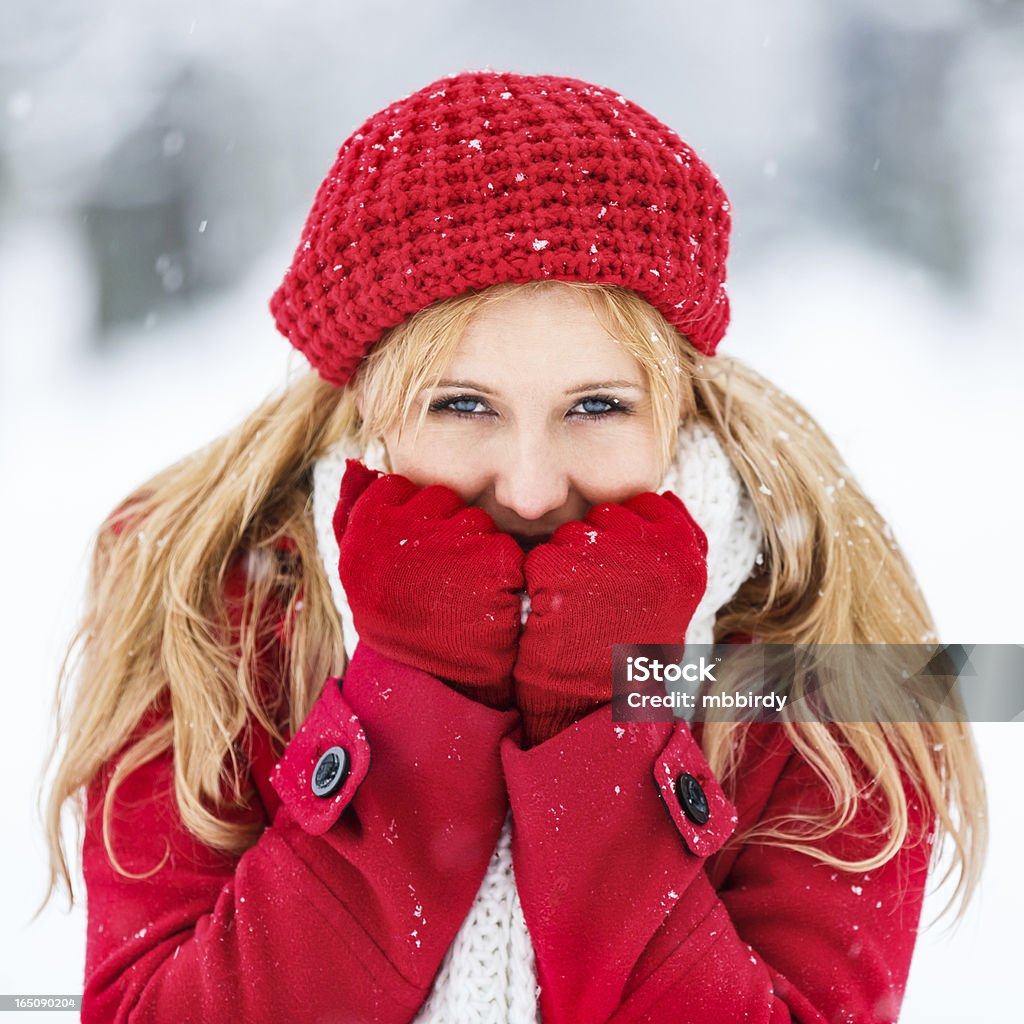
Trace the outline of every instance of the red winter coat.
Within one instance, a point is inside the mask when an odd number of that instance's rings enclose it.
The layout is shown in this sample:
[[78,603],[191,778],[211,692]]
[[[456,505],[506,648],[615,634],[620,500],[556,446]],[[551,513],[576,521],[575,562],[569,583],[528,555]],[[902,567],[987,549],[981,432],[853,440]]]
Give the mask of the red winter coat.
[[[236,817],[262,825],[260,839],[239,858],[212,851],[183,829],[174,800],[172,755],[166,755],[135,771],[117,792],[113,848],[127,869],[145,873],[167,857],[159,872],[137,880],[118,874],[107,861],[99,818],[108,772],[90,786],[83,858],[89,911],[82,1020],[87,1024],[113,1021],[246,1024],[316,1021],[399,1022],[414,1019],[482,881],[510,805],[513,818],[512,853],[516,884],[535,953],[544,1024],[708,1022],[879,1022],[896,1020],[915,941],[931,848],[927,840],[909,843],[885,867],[869,873],[844,873],[797,852],[766,845],[723,846],[735,832],[767,818],[830,808],[828,791],[775,724],[753,726],[741,763],[735,806],[727,800],[700,750],[701,727],[677,723],[613,724],[608,704],[528,752],[519,747],[519,712],[494,710],[361,644],[341,681],[330,679],[305,722],[277,758],[263,732],[255,732],[251,770],[258,797]],[[342,747],[350,766],[339,791],[322,797],[312,792],[314,769],[331,767],[320,759],[331,747]],[[846,858],[864,856],[872,847],[849,836],[876,826],[878,815],[868,806],[851,831],[825,845]],[[694,777],[707,800],[708,820],[701,825],[686,814],[675,784],[684,773]],[[911,803],[911,836],[926,834],[932,822]]]

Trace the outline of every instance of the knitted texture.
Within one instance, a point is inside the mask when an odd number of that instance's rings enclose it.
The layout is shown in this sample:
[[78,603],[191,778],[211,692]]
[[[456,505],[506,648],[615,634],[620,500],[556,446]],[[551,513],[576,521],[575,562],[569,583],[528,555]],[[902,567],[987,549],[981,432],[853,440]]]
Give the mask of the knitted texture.
[[324,379],[343,386],[384,332],[434,302],[499,283],[551,279],[600,282],[632,289],[656,308],[702,352],[712,356],[730,318],[724,278],[730,226],[729,202],[717,178],[673,130],[616,91],[571,78],[476,70],[442,78],[373,115],[346,140],[314,200],[294,260],[269,304],[278,327]]
[[[441,965],[428,1000],[415,1019],[418,1024],[458,1021],[462,1024],[533,1024],[539,1017],[534,951],[516,889],[511,856],[511,818],[507,818],[477,895]],[[686,632],[686,644],[712,644],[716,612],[731,599],[761,559],[763,534],[748,492],[713,433],[696,421],[679,430],[676,459],[659,490],[670,489],[681,498],[708,538],[707,588]],[[369,468],[388,470],[383,446],[375,442],[364,450],[347,438],[320,457],[313,467],[313,517],[319,552],[341,621],[345,648],[351,657],[359,639],[338,573],[339,551],[332,523],[347,458],[361,458]]]
[[392,474],[379,475],[358,460],[349,461],[333,523],[340,550],[338,573],[362,636],[379,654],[425,671],[460,692],[493,707],[508,708],[514,703],[512,676],[520,630],[521,594],[524,584],[522,551],[513,537],[498,530],[490,516],[480,507],[467,507],[456,492],[445,486],[420,487],[405,477]]
[[511,849],[511,817],[509,812],[474,902],[442,963],[428,999],[415,1019],[416,1024],[535,1024],[540,1020],[534,951],[515,885]]
[[647,492],[617,502],[596,504],[581,520],[561,524],[548,540],[525,555],[524,578],[531,605],[529,617],[520,633],[514,669],[515,702],[522,715],[524,749],[540,744],[609,700],[616,659],[614,644],[656,645],[681,643],[706,587],[706,537],[677,495]]

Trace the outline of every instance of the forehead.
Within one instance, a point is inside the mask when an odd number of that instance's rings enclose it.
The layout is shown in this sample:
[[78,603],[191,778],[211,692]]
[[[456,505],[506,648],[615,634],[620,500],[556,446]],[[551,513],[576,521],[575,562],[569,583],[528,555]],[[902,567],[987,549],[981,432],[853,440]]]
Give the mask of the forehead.
[[560,288],[515,292],[479,311],[467,327],[445,375],[470,374],[557,381],[583,376],[588,379],[629,377],[641,384],[643,377],[640,365],[619,339],[610,334],[582,293]]

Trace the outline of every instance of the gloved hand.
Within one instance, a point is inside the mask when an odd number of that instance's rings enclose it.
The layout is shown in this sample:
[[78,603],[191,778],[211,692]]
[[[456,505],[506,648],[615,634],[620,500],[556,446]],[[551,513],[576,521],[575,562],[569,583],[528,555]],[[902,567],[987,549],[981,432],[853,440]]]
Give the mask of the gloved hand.
[[524,588],[523,553],[512,537],[497,530],[490,516],[480,508],[465,505],[454,491],[440,484],[421,488],[402,475],[373,472],[356,460],[348,460],[332,525],[340,548],[339,575],[347,595],[360,640],[387,656],[436,676],[469,697],[498,708],[511,707],[513,700],[511,675],[520,628],[521,592]]
[[683,644],[686,630],[706,588],[707,537],[675,494],[642,493],[621,504],[604,503],[593,507],[583,520],[566,523],[527,555],[524,567],[531,610],[522,633],[514,672],[517,703],[523,715],[524,748],[543,742],[612,697],[612,644]]

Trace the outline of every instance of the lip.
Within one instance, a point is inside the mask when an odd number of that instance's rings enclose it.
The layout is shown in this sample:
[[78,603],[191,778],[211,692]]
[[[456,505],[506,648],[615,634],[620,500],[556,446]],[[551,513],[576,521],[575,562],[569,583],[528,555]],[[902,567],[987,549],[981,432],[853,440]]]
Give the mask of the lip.
[[529,550],[539,545],[549,538],[550,534],[545,533],[525,534],[514,532],[510,532],[510,536],[525,550]]

